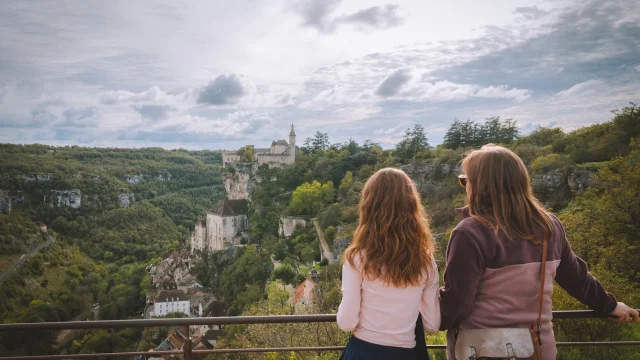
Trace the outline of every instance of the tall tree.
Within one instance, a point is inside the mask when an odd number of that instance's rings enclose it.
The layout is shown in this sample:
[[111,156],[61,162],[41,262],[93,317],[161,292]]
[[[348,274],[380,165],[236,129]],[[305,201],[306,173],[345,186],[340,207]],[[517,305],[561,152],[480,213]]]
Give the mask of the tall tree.
[[423,126],[417,123],[413,128],[408,128],[405,130],[405,134],[402,141],[397,144],[395,152],[397,157],[406,162],[412,159],[422,151],[428,149],[429,145],[426,133]]
[[329,141],[329,137],[327,133],[322,133],[317,130],[314,136],[306,139],[304,143],[304,147],[305,147],[311,151],[323,150],[327,150],[330,145]]

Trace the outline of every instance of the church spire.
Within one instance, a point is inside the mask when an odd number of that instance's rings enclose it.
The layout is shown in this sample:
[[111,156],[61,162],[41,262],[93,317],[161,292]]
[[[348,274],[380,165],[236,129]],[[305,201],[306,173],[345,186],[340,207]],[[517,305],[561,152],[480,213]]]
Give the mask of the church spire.
[[289,136],[294,136],[296,135],[294,130],[294,126],[292,122],[291,126],[291,130]]

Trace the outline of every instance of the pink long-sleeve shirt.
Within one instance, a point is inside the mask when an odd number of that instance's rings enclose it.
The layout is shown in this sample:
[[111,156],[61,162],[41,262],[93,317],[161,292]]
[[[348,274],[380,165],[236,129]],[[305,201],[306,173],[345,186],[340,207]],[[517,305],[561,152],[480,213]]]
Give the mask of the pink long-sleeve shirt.
[[429,273],[429,279],[419,286],[410,286],[403,288],[397,288],[378,279],[370,280],[362,275],[359,258],[356,256],[354,260],[356,268],[352,267],[348,261],[344,261],[342,277],[342,299],[337,316],[337,322],[340,328],[345,331],[353,331],[353,335],[359,339],[379,345],[407,348],[415,348],[415,326],[419,311],[421,313],[424,327],[426,332],[435,332],[439,330],[441,319],[438,292],[439,282],[437,266],[433,260],[433,267]]

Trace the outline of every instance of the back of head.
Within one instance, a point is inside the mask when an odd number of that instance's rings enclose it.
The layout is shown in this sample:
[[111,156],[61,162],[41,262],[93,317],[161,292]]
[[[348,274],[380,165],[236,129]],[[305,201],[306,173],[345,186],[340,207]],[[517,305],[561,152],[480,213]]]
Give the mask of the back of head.
[[488,144],[468,154],[462,162],[462,168],[467,178],[467,196],[466,200],[470,215],[481,223],[497,232],[501,229],[511,241],[516,238],[529,240],[537,244],[540,240],[538,235],[542,229],[542,239],[550,239],[553,227],[550,217],[538,200],[533,195],[527,170],[521,159],[513,152],[503,147],[492,144]]
[[410,178],[399,169],[386,168],[378,171],[367,181],[361,195],[359,224],[354,235],[353,242],[345,252],[345,260],[354,265],[354,256],[359,256],[364,275],[371,279],[380,279],[397,287],[404,287],[410,285],[419,285],[427,271],[428,276],[438,276],[428,272],[432,267],[433,242],[425,212],[414,184]]

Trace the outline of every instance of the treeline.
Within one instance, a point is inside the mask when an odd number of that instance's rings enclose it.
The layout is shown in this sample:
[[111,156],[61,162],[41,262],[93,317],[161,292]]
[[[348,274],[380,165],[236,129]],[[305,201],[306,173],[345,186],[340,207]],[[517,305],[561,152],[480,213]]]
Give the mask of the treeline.
[[480,124],[470,120],[463,122],[456,119],[454,121],[445,135],[443,145],[446,148],[453,149],[473,147],[478,147],[488,143],[505,144],[510,144],[518,138],[519,132],[516,122],[512,119],[501,120],[499,116],[487,118],[484,124]]

